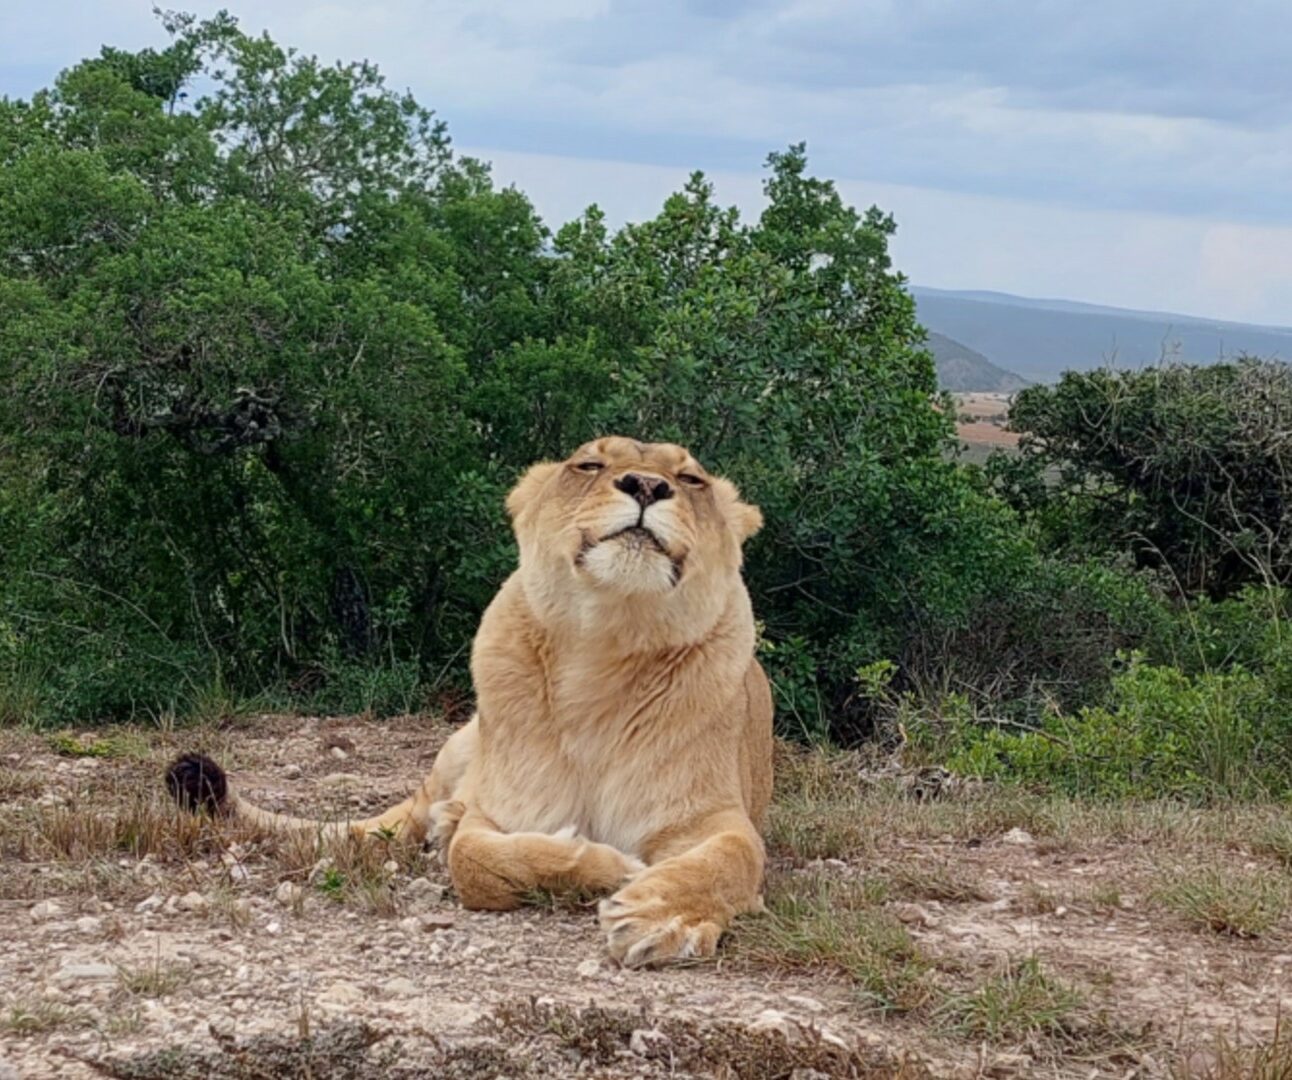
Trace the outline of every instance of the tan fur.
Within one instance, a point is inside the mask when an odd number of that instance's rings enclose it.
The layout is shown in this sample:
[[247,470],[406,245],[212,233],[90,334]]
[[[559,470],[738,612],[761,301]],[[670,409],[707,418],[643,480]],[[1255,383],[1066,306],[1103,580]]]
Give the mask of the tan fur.
[[[535,465],[507,500],[520,548],[520,564],[484,614],[471,654],[478,714],[443,747],[430,774],[413,797],[377,818],[350,826],[358,830],[395,829],[440,838],[455,888],[467,908],[515,908],[535,887],[614,892],[599,908],[611,955],[631,966],[711,954],[733,915],[758,908],[765,857],[759,831],[771,791],[771,700],[767,680],[754,657],[755,625],[740,571],[742,542],[761,525],[761,516],[723,479],[709,477],[681,447],[608,437],[584,446],[565,462]],[[614,484],[628,473],[672,488],[672,496],[644,507]],[[305,824],[260,811],[239,799],[237,810],[273,827]],[[652,534],[615,532],[639,521]]]

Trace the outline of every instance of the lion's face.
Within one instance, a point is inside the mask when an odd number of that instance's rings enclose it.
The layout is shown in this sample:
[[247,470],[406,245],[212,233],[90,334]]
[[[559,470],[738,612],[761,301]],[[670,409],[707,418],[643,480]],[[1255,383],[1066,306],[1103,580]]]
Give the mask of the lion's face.
[[622,437],[608,437],[583,445],[564,463],[545,463],[532,467],[507,500],[521,548],[522,565],[541,566],[544,576],[566,574],[573,587],[624,595],[669,595],[715,575],[739,570],[741,543],[762,524],[759,510],[741,502],[733,484],[708,474],[684,448],[671,444],[644,444]]

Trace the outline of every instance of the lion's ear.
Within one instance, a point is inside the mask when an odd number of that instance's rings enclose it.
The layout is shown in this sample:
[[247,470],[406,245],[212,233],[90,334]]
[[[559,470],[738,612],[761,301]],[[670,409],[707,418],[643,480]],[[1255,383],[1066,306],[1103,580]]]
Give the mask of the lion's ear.
[[737,501],[731,512],[731,519],[734,528],[742,542],[756,534],[763,527],[764,519],[761,510],[756,506]]
[[743,502],[737,487],[725,478],[714,478],[713,485],[723,506],[723,512],[741,544],[760,530],[763,524],[763,516],[758,507]]
[[560,467],[558,463],[544,462],[531,466],[511,491],[506,500],[506,508],[513,520],[517,519],[531,502],[536,498],[549,479],[555,474]]

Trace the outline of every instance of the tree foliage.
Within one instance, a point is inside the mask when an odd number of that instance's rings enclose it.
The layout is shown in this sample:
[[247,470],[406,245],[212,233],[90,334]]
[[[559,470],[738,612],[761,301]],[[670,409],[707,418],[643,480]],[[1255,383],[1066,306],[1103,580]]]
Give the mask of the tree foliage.
[[1202,367],[1173,364],[1141,371],[1068,372],[1055,387],[1035,386],[1021,391],[1011,411],[1011,423],[1024,432],[1022,462],[996,464],[996,477],[1019,508],[1039,515],[1055,545],[1099,554],[1123,550],[1139,564],[1169,572],[1182,595],[1224,598],[1253,583],[1268,588],[1287,585],[1292,575],[1292,372],[1285,363],[1245,360]]

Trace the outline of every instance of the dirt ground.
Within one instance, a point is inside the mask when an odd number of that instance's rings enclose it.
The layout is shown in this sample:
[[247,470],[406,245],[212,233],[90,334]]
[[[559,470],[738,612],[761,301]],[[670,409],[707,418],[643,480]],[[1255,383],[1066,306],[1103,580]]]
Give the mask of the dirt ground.
[[[402,797],[429,767],[448,728],[423,716],[386,721],[258,717],[186,733],[137,728],[82,735],[0,732],[0,1078],[118,1076],[759,1076],[813,1080],[825,1076],[1288,1077],[1292,1072],[1257,1071],[1248,1049],[1278,1058],[1278,1016],[1292,1012],[1292,949],[1287,852],[1260,839],[1288,835],[1288,809],[1195,812],[1155,806],[1106,810],[922,784],[882,788],[850,762],[785,768],[769,834],[770,874],[779,893],[860,883],[869,898],[865,924],[795,923],[796,904],[739,922],[715,961],[661,971],[621,971],[605,957],[591,906],[549,896],[514,914],[463,912],[433,854],[381,842],[325,854],[174,814],[161,788],[162,767],[178,748],[200,748],[225,761],[243,793],[274,809],[362,816]],[[901,938],[872,968],[834,958],[855,947],[855,924]]]

